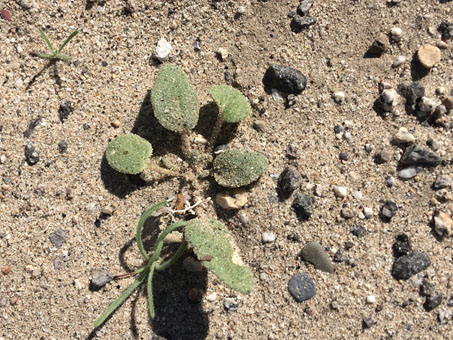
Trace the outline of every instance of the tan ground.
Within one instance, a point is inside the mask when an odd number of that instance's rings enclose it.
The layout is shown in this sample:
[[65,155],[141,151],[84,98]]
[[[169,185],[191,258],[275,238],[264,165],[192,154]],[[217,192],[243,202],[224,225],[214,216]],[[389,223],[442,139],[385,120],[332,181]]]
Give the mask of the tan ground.
[[[438,154],[448,160],[453,158],[452,130],[422,125],[404,112],[393,120],[380,118],[372,108],[380,78],[395,84],[411,80],[410,60],[420,45],[441,40],[436,30],[441,21],[453,17],[453,3],[434,0],[409,0],[388,8],[385,0],[317,0],[309,13],[319,21],[308,30],[298,34],[290,32],[288,12],[296,9],[298,1],[218,1],[216,10],[210,1],[128,1],[136,11],[130,16],[122,14],[126,1],[67,1],[9,0],[0,4],[11,12],[12,22],[0,19],[0,128],[0,176],[0,267],[10,266],[9,275],[0,274],[0,339],[148,339],[153,329],[171,339],[453,339],[453,319],[443,326],[436,321],[439,310],[453,310],[446,302],[453,293],[453,250],[451,237],[439,243],[430,233],[429,221],[436,207],[452,215],[452,204],[431,202],[435,193],[430,187],[438,174],[452,174],[452,163],[419,173],[416,179],[404,182],[397,179],[393,190],[385,186],[385,176],[396,175],[397,160],[378,166],[364,149],[365,143],[372,143],[376,150],[386,148],[397,158],[401,151],[389,141],[402,125],[412,132],[422,147],[430,137],[440,144]],[[111,170],[102,158],[109,139],[134,129],[151,138],[157,156],[179,152],[178,137],[149,124],[151,112],[147,95],[159,69],[149,61],[156,42],[164,36],[175,48],[171,61],[185,70],[203,105],[210,103],[207,91],[212,85],[224,83],[224,71],[228,71],[252,102],[263,96],[251,116],[241,123],[229,144],[264,153],[271,163],[267,172],[249,192],[249,203],[241,210],[251,221],[245,228],[236,215],[207,203],[202,213],[230,224],[245,261],[252,268],[256,284],[250,296],[237,294],[204,273],[194,276],[178,266],[154,279],[158,319],[149,321],[144,291],[127,301],[103,327],[93,333],[93,322],[133,279],[112,282],[96,293],[88,290],[91,273],[102,267],[116,274],[141,264],[133,238],[138,217],[147,206],[178,194],[178,179],[165,179],[147,187],[137,187]],[[391,245],[400,231],[409,234],[414,249],[426,251],[433,264],[424,272],[445,296],[441,306],[428,314],[412,281],[398,282],[389,275],[393,261]],[[307,222],[299,223],[290,209],[292,199],[278,204],[275,200],[276,176],[290,163],[297,166],[305,180],[300,190],[312,194],[314,184],[323,187],[326,195],[317,199],[313,217]],[[307,75],[308,85],[295,106],[287,110],[263,91],[262,78],[270,62],[293,66]],[[305,242],[315,240],[332,250],[351,240],[355,246],[346,254],[355,260],[356,267],[335,263],[336,274],[322,273],[295,258]],[[449,92],[453,87],[453,49],[451,44],[442,51],[441,63],[422,80],[430,98],[441,85]],[[81,33],[64,49],[76,62],[60,62],[46,69],[47,61],[30,55],[47,49],[37,30],[41,26],[56,45],[78,27]],[[300,271],[308,272],[317,285],[316,297],[298,305],[286,290],[289,277]],[[380,32],[386,33],[396,25],[404,31],[400,45],[395,44],[380,58],[363,58],[364,53]],[[376,214],[386,198],[395,200],[400,208],[391,223],[384,225]],[[195,286],[217,294],[216,299],[195,304],[187,302],[187,291]],[[360,202],[349,195],[344,201],[335,199],[331,185],[345,185],[352,192],[360,190],[364,197]],[[24,161],[24,146],[30,139],[40,152],[40,161],[32,167]],[[61,228],[67,232],[67,240],[60,249],[53,248],[48,235]],[[343,125],[349,120],[352,142],[335,139],[334,125]],[[58,108],[62,101],[70,101],[75,110],[63,124],[59,121]],[[94,223],[103,208],[113,205],[117,210],[97,228]],[[238,312],[226,312],[224,298],[241,296]],[[356,217],[364,205],[374,209],[376,216],[363,222]],[[356,216],[347,222],[339,216],[344,203],[349,203]],[[28,139],[22,135],[31,121],[41,115],[42,121]],[[366,227],[370,233],[359,239],[349,232],[355,223]],[[299,159],[289,162],[284,153],[290,143],[299,149]],[[330,100],[333,91],[344,91],[347,99],[341,107]],[[261,232],[270,230],[278,236],[274,243],[262,245]],[[405,55],[410,61],[395,70],[390,67],[398,55]],[[256,119],[265,120],[265,132],[259,133],[251,127]],[[216,58],[216,52],[221,46],[230,52],[225,62]],[[377,325],[362,331],[362,319],[370,316]],[[66,140],[68,151],[60,155],[57,143]],[[197,37],[201,39],[201,52],[193,51],[192,44]],[[337,155],[345,150],[351,159],[342,164]],[[376,305],[366,305],[367,295],[376,295]],[[299,234],[301,243],[286,239],[289,234]],[[238,6],[245,6],[245,13],[235,20]],[[88,203],[95,203],[94,212],[86,211]],[[67,191],[72,190],[73,200],[66,199]],[[215,185],[206,197],[219,190]],[[405,309],[400,305],[413,298]],[[339,310],[330,308],[334,300]]]

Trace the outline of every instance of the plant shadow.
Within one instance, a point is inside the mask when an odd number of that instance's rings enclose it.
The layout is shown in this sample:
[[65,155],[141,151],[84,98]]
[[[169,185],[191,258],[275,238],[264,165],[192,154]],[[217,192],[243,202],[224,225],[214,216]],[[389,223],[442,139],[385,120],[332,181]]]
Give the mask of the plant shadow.
[[[27,85],[25,89],[27,91],[32,87],[37,80],[47,69],[52,68],[52,70],[51,75],[57,85],[58,85],[59,89],[61,89],[62,85],[62,81],[58,71],[57,64],[58,59],[49,59],[46,65],[44,65],[38,73],[34,75]],[[31,55],[35,57],[37,56],[36,54],[32,53]]]

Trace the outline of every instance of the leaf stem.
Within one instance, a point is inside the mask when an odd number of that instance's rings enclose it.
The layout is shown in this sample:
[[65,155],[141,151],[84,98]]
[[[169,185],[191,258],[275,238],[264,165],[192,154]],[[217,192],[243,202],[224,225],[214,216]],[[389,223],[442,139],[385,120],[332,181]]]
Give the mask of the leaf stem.
[[160,271],[164,270],[176,262],[181,256],[187,247],[188,245],[189,244],[185,241],[184,240],[174,255],[169,259],[163,263],[157,266],[155,270]]
[[144,258],[145,260],[149,260],[150,258],[146,253],[143,246],[142,239],[142,230],[144,223],[151,214],[155,211],[159,209],[167,204],[166,200],[163,201],[154,205],[148,209],[142,214],[137,226],[136,235],[136,239],[137,245],[141,254]]

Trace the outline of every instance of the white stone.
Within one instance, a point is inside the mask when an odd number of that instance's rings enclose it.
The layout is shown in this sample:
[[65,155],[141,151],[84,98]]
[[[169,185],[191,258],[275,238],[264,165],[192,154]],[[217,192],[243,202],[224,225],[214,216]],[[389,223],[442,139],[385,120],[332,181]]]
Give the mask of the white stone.
[[376,303],[376,299],[375,296],[371,295],[367,297],[367,302],[368,304],[372,304]]
[[243,189],[237,189],[239,190],[234,190],[231,194],[228,192],[220,193],[216,194],[215,199],[216,203],[220,205],[222,208],[227,209],[239,209],[241,208],[247,203],[248,199],[248,193]]
[[355,199],[360,200],[362,200],[363,196],[361,192],[359,191],[357,191],[352,194],[352,195]]
[[333,189],[336,196],[340,198],[344,198],[346,197],[348,193],[348,189],[346,187],[342,186],[334,186]]
[[161,62],[165,62],[170,56],[173,49],[170,43],[164,38],[163,38],[158,41],[158,42],[156,47],[153,53],[153,57]]
[[336,91],[332,96],[334,100],[337,104],[342,104],[344,102],[345,98],[345,93],[342,91]]
[[370,218],[372,217],[374,213],[372,209],[368,207],[364,207],[363,210],[363,212],[366,218]]
[[390,32],[391,38],[392,40],[397,42],[401,40],[403,32],[401,28],[397,27],[393,27]]
[[399,179],[400,178],[405,180],[410,179],[416,176],[417,175],[417,171],[415,167],[411,166],[411,167],[406,168],[398,172]]
[[438,212],[436,217],[435,215],[434,220],[434,230],[438,235],[443,236],[447,236],[451,234],[453,227],[453,221],[450,217],[450,216],[443,212]]
[[91,213],[95,211],[96,207],[96,203],[88,203],[85,208],[87,211]]
[[212,302],[213,302],[217,299],[217,295],[216,292],[214,292],[210,294],[205,297],[207,301]]
[[228,50],[224,48],[223,49],[222,47],[217,50],[217,53],[221,60],[224,61],[228,58],[229,54]]
[[427,97],[422,97],[421,102],[420,100],[419,107],[420,111],[427,113],[432,113],[435,109],[437,106],[437,105],[436,101]]
[[0,156],[0,164],[4,164],[6,162],[7,158],[5,155],[1,155],[3,156]]
[[395,68],[401,66],[402,64],[406,62],[406,57],[401,55],[399,56],[395,60],[392,65]]
[[401,127],[398,132],[394,135],[392,141],[397,144],[411,144],[415,142],[415,137],[410,133],[408,131],[405,127]]
[[270,232],[263,232],[262,235],[262,242],[265,243],[271,243],[275,241],[276,237],[276,235],[274,233]]

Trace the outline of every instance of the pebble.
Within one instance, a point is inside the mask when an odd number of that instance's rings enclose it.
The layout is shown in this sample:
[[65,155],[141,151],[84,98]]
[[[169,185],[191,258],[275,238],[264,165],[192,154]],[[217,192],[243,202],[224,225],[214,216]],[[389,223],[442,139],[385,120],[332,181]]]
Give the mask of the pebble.
[[419,288],[420,292],[420,295],[425,297],[429,296],[433,296],[435,292],[435,284],[427,280],[427,278],[423,278]]
[[425,93],[425,89],[423,84],[419,81],[417,81],[410,83],[406,82],[399,85],[399,90],[402,95],[406,99],[406,103],[412,110],[416,107],[415,106],[424,95]]
[[396,42],[399,42],[401,40],[403,33],[402,29],[398,27],[393,27],[390,31],[390,35],[392,40]]
[[345,152],[340,152],[339,155],[340,160],[347,161],[349,159],[349,155]]
[[395,178],[391,176],[387,176],[385,180],[386,186],[390,188],[394,186],[395,182]]
[[382,105],[382,109],[386,112],[392,112],[394,108],[399,102],[399,96],[395,89],[391,88],[387,88],[389,89],[384,89],[381,93],[379,98]]
[[362,328],[364,329],[368,329],[375,325],[376,323],[372,318],[368,317],[362,320]]
[[348,189],[346,187],[342,186],[333,186],[334,193],[336,197],[340,198],[344,198],[346,197],[348,193]]
[[121,122],[119,120],[115,120],[111,122],[111,126],[114,128],[119,128],[121,126]]
[[11,267],[7,265],[4,265],[1,270],[2,274],[4,275],[8,275],[11,271]]
[[398,176],[400,179],[407,180],[412,178],[416,176],[417,175],[417,171],[416,167],[412,166],[401,170],[398,172]]
[[217,296],[216,292],[214,292],[212,293],[205,296],[207,297],[205,297],[207,301],[212,302],[216,301],[217,297]]
[[286,199],[290,197],[293,192],[300,186],[302,179],[300,172],[296,168],[289,166],[283,170],[279,177],[278,182],[278,187],[277,189],[280,199]]
[[315,242],[310,242],[305,245],[301,251],[300,255],[301,255],[302,259],[313,264],[315,268],[329,273],[333,273],[334,269],[331,261],[329,257],[322,246],[318,242],[314,241]]
[[403,127],[401,127],[398,131],[393,137],[392,142],[396,144],[411,144],[415,142],[415,138],[412,134],[408,132],[407,128]]
[[240,221],[243,226],[247,226],[249,223],[249,219],[248,215],[242,212],[238,214],[239,221]]
[[297,14],[301,16],[304,16],[308,14],[309,10],[313,4],[315,0],[303,0],[301,1],[300,1],[299,5],[297,8]]
[[171,45],[165,38],[161,38],[158,42],[155,48],[152,57],[160,61],[162,63],[169,59],[170,56],[173,49]]
[[228,58],[229,54],[228,50],[224,48],[220,47],[222,48],[218,48],[217,52],[216,52],[221,61],[225,61]]
[[317,18],[316,17],[304,16],[296,15],[292,18],[290,26],[293,32],[298,33],[299,33],[305,29],[313,25],[317,22]]
[[370,47],[367,53],[372,56],[379,57],[384,53],[385,53],[387,49],[389,44],[389,40],[386,34],[382,33],[380,33],[376,39]]
[[112,280],[113,277],[112,274],[104,269],[100,269],[95,272],[92,276],[90,283],[90,290],[95,291],[99,290]]
[[410,252],[412,251],[412,249],[410,241],[408,235],[404,234],[401,234],[397,235],[396,240],[392,247],[393,253],[395,257],[400,257],[406,255]]
[[112,216],[115,210],[115,208],[114,207],[109,205],[110,206],[103,207],[101,210],[101,215],[105,216],[103,217]]
[[439,175],[436,179],[433,185],[433,189],[436,190],[438,190],[451,187],[452,182],[452,178],[448,175]]
[[427,69],[431,69],[434,65],[440,62],[441,58],[441,52],[439,48],[435,46],[429,44],[425,44],[419,48],[417,52],[417,56],[418,60],[423,67]]
[[51,233],[49,237],[50,241],[54,247],[59,248],[63,245],[62,244],[66,242],[66,233],[63,229],[59,229],[52,233]]
[[58,149],[60,153],[63,153],[67,151],[67,143],[64,141],[60,141],[58,144]]
[[408,166],[409,165],[432,166],[436,166],[441,163],[442,159],[434,153],[428,149],[420,147],[414,144],[406,148],[399,162],[402,165]]
[[297,302],[302,302],[310,299],[315,296],[316,292],[315,284],[312,280],[307,274],[303,273],[299,273],[292,276],[288,283],[288,290],[293,297]]
[[447,214],[443,212],[439,211],[437,211],[434,216],[433,219],[433,228],[436,233],[437,234],[442,237],[451,235],[452,234],[453,226],[453,221],[451,217]]
[[229,297],[224,299],[224,306],[227,310],[229,312],[235,312],[238,310],[239,306],[239,301],[235,298]]
[[0,158],[0,164],[5,164],[7,159],[8,158],[4,155],[1,155]]
[[345,93],[343,91],[339,91],[332,94],[332,98],[334,99],[335,103],[340,104],[342,104],[344,102],[345,98]]
[[407,255],[401,256],[396,259],[393,265],[392,272],[392,276],[397,280],[406,280],[418,273],[429,267],[430,263],[429,256],[422,252],[415,251]]
[[433,310],[441,304],[443,298],[443,294],[440,292],[432,296],[428,296],[426,299],[424,304],[423,305],[424,309],[428,312],[432,311]]
[[60,120],[62,123],[66,121],[69,117],[70,114],[73,113],[74,109],[70,101],[65,101],[61,103],[58,111]]
[[292,208],[295,212],[299,220],[306,220],[310,218],[313,213],[313,198],[309,196],[302,193],[297,193],[295,196],[292,206]]
[[368,207],[364,207],[363,209],[363,213],[365,217],[365,218],[369,219],[369,218],[373,217],[374,213],[372,209]]
[[11,15],[10,13],[7,9],[3,8],[0,12],[0,16],[5,20],[7,21],[11,21],[12,17],[11,19]]
[[85,208],[87,211],[88,212],[93,213],[96,209],[96,203],[92,202],[90,203],[88,203],[85,207]]
[[272,232],[263,232],[262,235],[262,242],[265,243],[271,243],[275,241],[276,237],[276,235]]
[[392,155],[390,151],[386,150],[384,150],[377,152],[374,156],[374,162],[377,164],[383,164],[391,161],[392,159]]
[[266,128],[266,123],[264,121],[260,120],[255,120],[253,124],[253,128],[258,132],[262,133],[265,132]]
[[367,296],[366,302],[369,304],[374,304],[376,303],[376,299],[375,296],[371,295],[369,296]]
[[443,41],[452,39],[453,35],[453,23],[448,22],[446,21],[442,21],[439,26],[437,30],[442,34],[442,39]]
[[441,325],[447,324],[450,319],[452,318],[453,312],[448,310],[440,310],[438,314],[438,320]]
[[76,289],[80,290],[84,288],[83,283],[80,281],[82,280],[76,279],[73,280],[73,285]]
[[397,57],[392,64],[392,67],[395,68],[399,67],[400,66],[406,62],[406,57],[401,55]]
[[342,211],[340,213],[341,217],[342,217],[346,219],[350,219],[354,217],[354,213],[353,213],[352,209],[351,209],[347,207],[346,207],[340,210]]
[[434,100],[425,96],[423,96],[418,104],[418,109],[424,113],[428,113],[429,114],[433,112],[435,112],[434,111],[438,105],[438,103]]
[[351,227],[351,232],[354,236],[359,237],[363,237],[367,234],[367,230],[363,227],[361,226],[356,226],[358,225]]
[[398,209],[396,203],[390,200],[387,200],[382,207],[380,215],[381,219],[385,222],[390,222],[390,221],[395,215]]
[[367,143],[366,143],[364,147],[366,152],[369,153],[371,153],[372,152],[374,148],[373,144]]
[[236,13],[239,15],[241,15],[245,14],[246,10],[247,9],[243,6],[239,6],[237,9]]
[[215,198],[215,202],[223,208],[228,210],[239,209],[245,206],[248,201],[248,192],[243,189],[237,189],[230,192],[225,192],[216,194]]
[[25,158],[27,162],[30,166],[35,165],[39,160],[40,159],[39,154],[32,142],[28,142],[26,145],[24,150]]
[[269,89],[276,89],[287,94],[298,94],[302,92],[306,87],[307,80],[305,76],[298,70],[291,67],[282,65],[272,64],[267,70],[264,76],[263,81],[264,85]]

